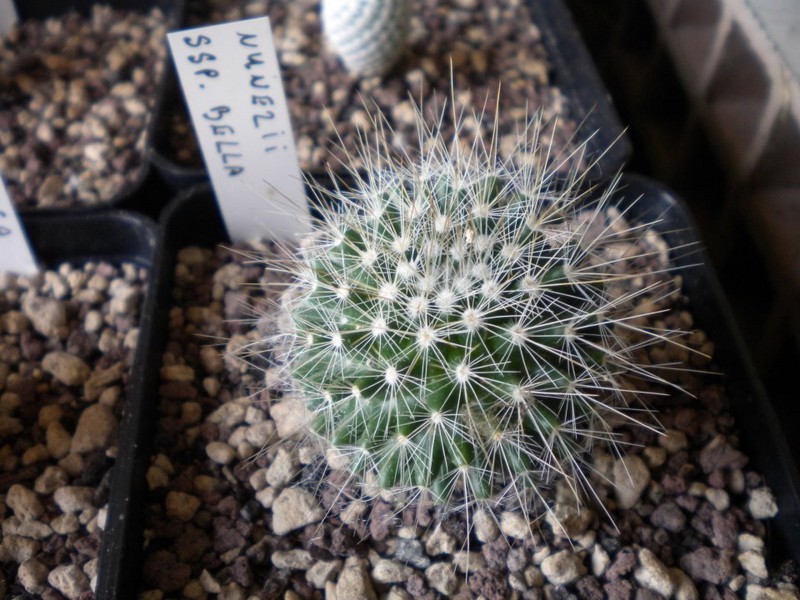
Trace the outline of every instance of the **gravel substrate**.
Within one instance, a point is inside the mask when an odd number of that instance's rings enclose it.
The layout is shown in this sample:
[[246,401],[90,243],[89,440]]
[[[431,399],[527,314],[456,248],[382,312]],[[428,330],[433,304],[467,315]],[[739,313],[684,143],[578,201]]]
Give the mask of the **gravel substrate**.
[[23,21],[0,40],[0,169],[13,202],[21,208],[58,207],[104,203],[112,199],[140,176],[144,161],[147,126],[155,104],[157,87],[165,61],[165,17],[158,8],[144,14],[95,5],[89,18],[73,13],[55,19]]
[[[502,83],[498,112],[501,154],[508,154],[516,143],[515,124],[540,107],[547,119],[561,118],[554,134],[557,148],[567,148],[575,130],[575,121],[586,116],[570,113],[569,98],[565,98],[554,79],[537,24],[533,23],[523,0],[505,0],[490,3],[473,0],[408,0],[412,17],[410,37],[405,57],[384,79],[354,80],[323,42],[318,12],[319,0],[258,0],[238,3],[236,8],[224,8],[220,1],[197,2],[189,10],[195,24],[267,15],[271,20],[290,109],[301,169],[322,172],[327,163],[339,170],[340,144],[352,151],[358,132],[372,129],[369,115],[377,104],[394,131],[393,142],[414,153],[417,137],[412,100],[424,97],[428,115],[440,113],[432,99],[435,93],[440,101],[451,97],[451,60],[454,74],[453,87],[457,103],[468,113],[494,110],[498,87]],[[184,113],[174,113],[163,152],[181,165],[202,166],[190,125]],[[464,139],[477,127],[475,119],[466,118]],[[491,139],[492,119],[482,124],[485,139]],[[445,113],[444,124],[451,123],[451,113]]]
[[[347,476],[336,468],[336,456],[323,457],[314,443],[292,438],[305,417],[301,404],[282,396],[276,370],[265,364],[268,390],[260,389],[265,375],[225,356],[276,327],[272,319],[250,322],[245,296],[263,312],[265,288],[248,284],[271,280],[258,265],[247,264],[244,255],[223,249],[185,248],[179,255],[170,325],[170,341],[164,356],[156,454],[147,477],[151,492],[145,536],[148,541],[141,598],[287,598],[381,598],[401,600],[412,598],[567,598],[624,600],[720,598],[797,599],[799,571],[794,563],[768,564],[764,521],[777,513],[775,498],[742,452],[724,391],[716,377],[685,372],[679,383],[697,398],[672,393],[653,402],[667,433],[663,437],[647,431],[621,432],[632,444],[626,457],[615,457],[598,447],[594,454],[594,490],[613,522],[596,503],[578,512],[573,498],[561,488],[552,489],[553,513],[532,526],[511,503],[479,510],[466,519],[463,514],[444,515],[424,502],[399,511],[390,497],[366,498],[351,486],[341,487]],[[707,359],[672,346],[649,349],[653,362],[664,362],[664,355],[702,369],[713,368]],[[679,297],[659,325],[692,328],[692,319]],[[713,344],[700,330],[688,337],[688,346],[713,355]],[[663,243],[651,236],[646,242],[663,254]]]
[[117,267],[101,262],[75,267],[65,264],[32,278],[0,275],[0,494],[1,541],[0,546],[0,598],[90,599],[98,565],[97,557],[107,513],[110,476],[114,464],[118,423],[126,398],[126,389],[138,333],[139,309],[146,285],[147,272],[130,263]]

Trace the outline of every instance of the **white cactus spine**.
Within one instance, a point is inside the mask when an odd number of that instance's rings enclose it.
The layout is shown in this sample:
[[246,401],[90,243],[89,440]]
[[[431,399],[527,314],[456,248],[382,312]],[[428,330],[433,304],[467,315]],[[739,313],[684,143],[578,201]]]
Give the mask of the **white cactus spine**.
[[301,397],[312,416],[309,428],[345,458],[356,482],[375,480],[378,487],[392,493],[426,493],[447,507],[515,497],[523,508],[557,478],[577,494],[592,494],[590,449],[600,441],[615,449],[623,441],[614,428],[619,424],[658,431],[640,403],[652,385],[672,385],[659,375],[659,367],[680,368],[641,360],[643,348],[679,342],[680,332],[642,324],[637,319],[659,312],[656,306],[641,313],[636,306],[671,289],[669,275],[642,286],[632,284],[643,275],[630,269],[629,261],[645,261],[654,253],[635,244],[653,224],[627,225],[625,215],[611,206],[616,180],[590,202],[585,169],[580,167],[583,144],[567,158],[574,166],[550,162],[550,147],[539,139],[544,127],[540,113],[522,126],[516,156],[532,157],[518,165],[500,158],[492,139],[462,145],[460,121],[453,139],[445,138],[436,127],[428,128],[418,110],[420,160],[393,152],[379,117],[374,148],[365,136],[358,152],[369,173],[361,176],[354,166],[352,188],[317,189],[321,199],[334,199],[315,231],[288,260],[275,265],[273,270],[294,279],[282,302],[284,329],[272,338],[292,393]]

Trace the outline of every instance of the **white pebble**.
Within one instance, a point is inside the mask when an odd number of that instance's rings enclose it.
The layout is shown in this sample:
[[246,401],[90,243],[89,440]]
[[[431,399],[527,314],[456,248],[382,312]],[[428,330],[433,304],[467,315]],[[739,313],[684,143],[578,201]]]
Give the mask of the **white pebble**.
[[318,589],[324,589],[327,582],[334,580],[341,568],[342,564],[341,560],[334,560],[330,561],[316,561],[314,565],[306,571],[306,580]]
[[63,469],[57,466],[50,465],[46,467],[40,476],[35,480],[34,489],[38,494],[45,495],[50,495],[57,489],[66,485],[69,481],[69,477]]
[[670,576],[675,584],[674,595],[674,600],[699,600],[700,594],[693,580],[682,570],[678,568],[669,568]]
[[764,557],[760,554],[754,551],[748,551],[738,555],[738,559],[743,569],[749,573],[759,578],[766,578],[768,574]]
[[313,494],[305,490],[297,488],[285,488],[272,504],[272,529],[275,534],[280,535],[312,523],[319,522],[326,514]]
[[797,600],[798,594],[793,590],[788,589],[786,590],[763,586],[752,583],[746,586],[744,600]]
[[207,456],[214,462],[221,465],[225,465],[231,462],[235,457],[235,450],[228,445],[222,442],[215,441],[207,444],[206,451]]
[[76,532],[81,527],[77,515],[70,513],[68,514],[63,514],[56,517],[51,521],[51,528],[57,533],[61,535],[67,535]]
[[233,401],[224,403],[217,409],[207,416],[206,421],[210,423],[231,428],[243,422],[246,410],[246,407],[241,403]]
[[40,521],[24,521],[19,523],[16,533],[21,536],[31,539],[41,540],[51,536],[53,532],[52,528],[47,524]]
[[681,450],[688,448],[688,438],[684,432],[676,430],[668,430],[662,435],[658,437],[658,441],[659,445],[667,450],[670,454],[674,454]]
[[288,451],[284,448],[279,448],[272,462],[267,471],[266,478],[269,485],[278,488],[285,487],[293,478],[296,474],[298,469],[298,464],[295,453]]
[[47,579],[49,584],[68,598],[77,598],[84,592],[89,591],[89,581],[85,574],[75,565],[61,565],[56,567],[49,574]]
[[671,577],[669,570],[658,558],[653,552],[643,547],[639,552],[638,558],[640,566],[635,570],[634,575],[637,582],[645,588],[658,593],[668,599],[672,594],[674,590],[675,584]]
[[430,587],[447,597],[451,596],[457,591],[459,584],[459,578],[455,572],[452,565],[447,562],[435,562],[425,570],[425,577],[427,582]]
[[620,508],[629,509],[635,506],[638,502],[642,493],[650,481],[650,472],[643,460],[635,455],[628,455],[614,462],[613,479],[617,501]]
[[754,518],[759,519],[765,519],[773,517],[777,514],[778,510],[776,501],[770,489],[763,487],[752,491],[747,505],[749,511]]
[[502,533],[509,537],[522,540],[531,535],[531,526],[527,519],[519,512],[506,511],[501,514],[500,525],[500,529]]
[[195,496],[177,491],[170,491],[167,495],[165,501],[166,514],[171,517],[184,522],[190,521],[194,516],[201,505],[201,500]]
[[456,552],[453,556],[452,563],[460,573],[470,573],[482,568],[486,568],[486,562],[484,556],[479,552],[462,550]]
[[50,374],[56,379],[65,385],[70,386],[79,386],[84,384],[89,377],[91,373],[89,366],[79,357],[62,351],[55,351],[47,353],[42,360],[42,366],[43,370]]
[[764,550],[764,540],[758,536],[748,533],[740,533],[737,539],[737,545],[740,552],[754,551],[762,554]]
[[277,492],[274,488],[269,487],[265,487],[259,491],[255,494],[256,499],[263,507],[267,509],[271,508],[274,502]]
[[724,490],[710,487],[706,489],[705,496],[706,498],[717,511],[724,511],[730,506],[730,499],[728,493]]
[[280,569],[301,570],[308,570],[315,562],[313,558],[307,550],[299,549],[283,551],[276,551],[272,553],[271,560],[274,566]]
[[545,558],[541,564],[541,571],[545,578],[551,583],[555,585],[569,585],[573,583],[586,573],[586,569],[583,564],[580,556],[568,550],[563,550]]
[[17,577],[20,583],[29,594],[39,594],[44,591],[46,585],[49,569],[35,558],[26,561],[21,564],[17,572]]
[[600,577],[603,575],[610,564],[611,560],[609,555],[600,544],[596,544],[592,550],[591,559],[591,564],[592,574],[596,577]]
[[267,419],[265,412],[261,409],[255,406],[248,406],[246,410],[244,420],[248,425],[252,425],[263,422]]
[[430,556],[435,556],[443,554],[453,554],[456,550],[456,540],[452,535],[448,533],[439,525],[432,532],[425,543],[425,551]]
[[311,417],[310,413],[304,403],[296,399],[285,399],[283,401],[277,402],[270,407],[270,414],[275,424],[278,434],[281,438],[285,438],[305,428]]
[[62,513],[78,513],[93,508],[93,498],[94,488],[82,486],[64,486],[54,491],[53,498]]
[[37,494],[33,491],[20,484],[14,484],[9,489],[6,495],[5,502],[7,506],[13,510],[15,515],[22,521],[28,521],[38,519],[44,512],[44,507],[38,498]]
[[375,563],[372,569],[371,574],[373,580],[381,584],[400,583],[405,582],[414,572],[412,568],[397,561],[388,559],[378,559]]

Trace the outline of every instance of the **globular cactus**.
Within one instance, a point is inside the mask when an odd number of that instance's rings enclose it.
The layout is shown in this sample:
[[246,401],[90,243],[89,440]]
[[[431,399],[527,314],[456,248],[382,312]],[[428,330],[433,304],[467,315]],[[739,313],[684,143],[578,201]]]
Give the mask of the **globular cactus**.
[[[644,233],[644,227],[628,228],[610,206],[614,183],[590,202],[583,187],[584,171],[564,165],[548,165],[548,150],[538,142],[541,121],[534,119],[511,160],[502,162],[492,145],[447,143],[434,133],[422,133],[419,162],[393,156],[385,139],[359,153],[367,174],[353,173],[353,185],[320,192],[333,201],[314,233],[300,244],[292,261],[277,268],[295,277],[283,300],[287,330],[281,338],[283,368],[311,413],[310,428],[349,461],[349,469],[361,480],[373,479],[384,490],[429,491],[436,500],[467,502],[501,497],[508,492],[536,494],[556,476],[587,485],[586,452],[595,442],[615,442],[613,424],[625,419],[651,428],[637,416],[642,407],[633,400],[633,380],[659,381],[651,366],[636,363],[637,350],[669,337],[634,320],[631,310],[651,288],[631,286],[619,249]],[[570,157],[580,163],[583,146]]]
[[348,71],[355,76],[362,77],[382,76],[394,65],[403,52],[409,27],[409,14],[406,0],[322,0],[321,9],[321,17],[323,30],[332,47],[339,55]]

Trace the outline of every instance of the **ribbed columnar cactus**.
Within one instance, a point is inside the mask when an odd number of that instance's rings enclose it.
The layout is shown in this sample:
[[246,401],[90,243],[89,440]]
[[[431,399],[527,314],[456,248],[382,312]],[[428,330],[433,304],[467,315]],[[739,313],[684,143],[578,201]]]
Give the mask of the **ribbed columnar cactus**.
[[409,27],[409,14],[406,0],[322,0],[321,15],[323,30],[332,47],[339,55],[346,67],[353,75],[361,77],[382,76],[393,66],[403,52]]
[[295,390],[312,413],[311,429],[349,459],[349,468],[363,479],[371,473],[385,490],[428,490],[441,502],[455,495],[466,502],[528,491],[535,493],[556,474],[584,483],[585,451],[598,441],[613,441],[612,420],[633,419],[631,380],[657,378],[648,366],[636,364],[633,350],[664,339],[664,333],[647,329],[631,320],[638,296],[654,290],[630,287],[620,251],[645,230],[624,227],[621,215],[609,209],[613,183],[592,202],[581,189],[582,171],[548,163],[547,150],[538,143],[539,121],[533,121],[514,158],[527,157],[519,166],[501,161],[492,147],[447,144],[434,134],[423,134],[420,163],[390,156],[385,141],[360,153],[368,174],[356,177],[352,188],[322,192],[335,202],[288,266],[296,280],[283,300],[289,329],[283,339],[283,364]]

